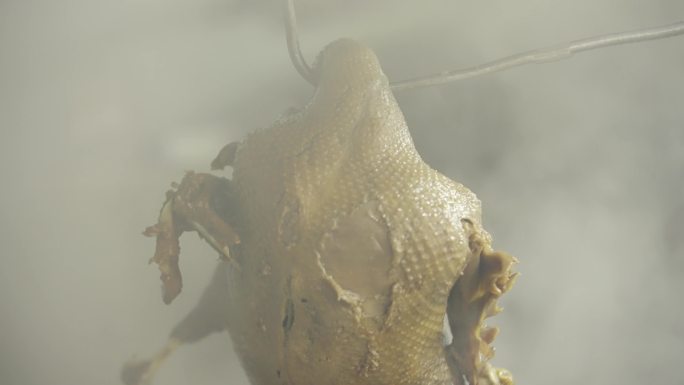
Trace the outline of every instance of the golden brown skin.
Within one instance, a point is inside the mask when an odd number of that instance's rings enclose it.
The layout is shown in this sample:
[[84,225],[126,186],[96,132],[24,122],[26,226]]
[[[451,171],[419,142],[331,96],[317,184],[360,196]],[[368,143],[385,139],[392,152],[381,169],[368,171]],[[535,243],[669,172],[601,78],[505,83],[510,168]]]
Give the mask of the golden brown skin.
[[[492,250],[490,237],[481,226],[480,202],[471,191],[430,168],[416,152],[404,119],[373,51],[352,40],[337,40],[324,49],[315,68],[319,85],[310,103],[300,111],[288,115],[269,128],[252,134],[238,145],[231,144],[214,160],[213,167],[234,166],[233,178],[226,189],[216,187],[211,191],[226,198],[233,214],[221,216],[228,230],[237,232],[232,241],[204,226],[201,214],[192,219],[201,226],[188,226],[231,250],[223,254],[232,261],[223,300],[230,309],[222,316],[253,385],[440,385],[463,384],[513,384],[509,373],[491,367],[486,361],[493,355],[489,345],[498,330],[481,328],[483,319],[498,312],[495,300],[512,285],[515,275],[510,272],[515,258]],[[447,313],[454,342],[445,347],[442,327]],[[187,195],[183,187],[171,193],[166,205],[176,205],[174,197]],[[185,223],[189,217],[175,209],[172,221]],[[203,196],[193,207],[210,207],[211,197]],[[196,178],[218,179],[205,174],[186,176],[186,187]],[[157,228],[164,228],[170,220],[163,211]],[[180,283],[165,282],[165,286],[174,291]],[[164,267],[164,257],[154,257]],[[172,333],[174,343],[183,339]],[[216,215],[207,222],[216,224]]]

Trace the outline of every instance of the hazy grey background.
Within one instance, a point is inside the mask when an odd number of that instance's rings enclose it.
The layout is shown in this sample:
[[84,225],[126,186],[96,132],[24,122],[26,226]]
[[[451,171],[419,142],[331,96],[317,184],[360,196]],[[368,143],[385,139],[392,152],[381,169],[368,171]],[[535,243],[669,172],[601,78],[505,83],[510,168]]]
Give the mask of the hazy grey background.
[[[169,330],[192,306],[211,275],[217,255],[193,235],[183,237],[184,292],[171,307],[161,303],[157,268],[146,264],[155,244],[139,232],[154,222],[168,184],[189,169],[204,171],[221,146],[258,127],[268,126],[286,107],[303,105],[312,91],[290,66],[284,44],[279,1],[193,0],[74,0],[70,1],[0,0],[0,243],[0,385],[118,384],[120,364],[135,355],[146,358],[162,344]],[[527,67],[484,78],[397,95],[419,149],[431,165],[470,187],[483,201],[485,222],[498,247],[519,256],[523,275],[505,301],[506,311],[494,321],[502,328],[495,363],[511,369],[519,384],[683,384],[684,316],[682,305],[684,258],[684,37],[586,54],[569,61]],[[595,34],[657,25],[684,19],[682,0],[633,0],[365,1],[301,0],[297,1],[304,53],[311,59],[324,44],[343,35],[363,40],[376,50],[391,80],[475,64],[515,52]],[[155,384],[247,384],[225,333],[183,349],[161,371]]]

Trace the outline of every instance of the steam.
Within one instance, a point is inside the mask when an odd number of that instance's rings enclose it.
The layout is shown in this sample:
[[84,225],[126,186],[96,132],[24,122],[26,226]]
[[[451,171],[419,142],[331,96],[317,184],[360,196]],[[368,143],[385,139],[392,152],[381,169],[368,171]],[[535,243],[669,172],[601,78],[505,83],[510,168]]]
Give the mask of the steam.
[[[157,269],[146,264],[155,246],[139,232],[155,221],[165,190],[188,169],[205,171],[222,146],[259,127],[267,126],[287,108],[305,104],[312,90],[292,69],[285,45],[280,4],[264,1],[122,1],[23,2],[9,0],[0,5],[0,162],[4,174],[0,212],[3,250],[0,272],[0,384],[118,384],[120,365],[135,354],[144,358],[161,346],[174,325],[192,308],[215,268],[216,253],[192,235],[184,237],[184,292],[169,308],[160,303]],[[483,202],[484,222],[499,247],[519,257],[522,277],[504,300],[505,312],[493,321],[501,328],[494,364],[509,368],[520,384],[682,383],[678,360],[684,356],[684,313],[677,305],[683,285],[684,141],[684,57],[681,38],[584,54],[569,61],[516,69],[507,73],[397,95],[418,148],[428,163],[474,190]],[[344,36],[361,39],[375,48],[390,79],[402,79],[476,64],[516,52],[601,33],[665,24],[684,18],[684,3],[676,0],[639,1],[509,2],[347,2],[300,0],[297,5],[304,56],[311,60],[328,41]],[[181,349],[159,372],[157,384],[248,384],[224,334]]]

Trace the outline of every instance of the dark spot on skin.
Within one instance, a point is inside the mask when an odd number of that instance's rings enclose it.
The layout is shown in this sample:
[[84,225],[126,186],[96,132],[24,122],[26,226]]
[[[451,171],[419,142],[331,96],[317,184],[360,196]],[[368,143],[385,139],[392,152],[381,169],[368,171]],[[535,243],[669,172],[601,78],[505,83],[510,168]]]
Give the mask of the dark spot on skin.
[[284,317],[282,322],[282,326],[286,334],[291,329],[294,322],[294,316],[295,318],[294,309],[294,305],[293,300],[289,299],[286,301],[285,308],[285,312]]

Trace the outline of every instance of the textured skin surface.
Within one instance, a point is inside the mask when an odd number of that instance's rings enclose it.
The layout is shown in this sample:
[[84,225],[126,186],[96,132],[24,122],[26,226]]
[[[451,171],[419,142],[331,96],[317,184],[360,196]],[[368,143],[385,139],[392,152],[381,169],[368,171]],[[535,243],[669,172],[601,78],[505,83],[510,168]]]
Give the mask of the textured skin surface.
[[[373,51],[352,40],[338,40],[323,50],[315,68],[318,86],[311,102],[300,111],[291,112],[271,127],[254,133],[241,142],[227,145],[211,165],[215,168],[234,167],[232,181],[190,172],[175,192],[169,192],[158,223],[146,232],[157,237],[157,252],[153,260],[160,265],[167,304],[181,291],[181,281],[177,263],[179,250],[177,238],[183,231],[196,230],[230,262],[229,273],[217,273],[216,277],[227,276],[225,286],[215,279],[195,311],[173,331],[169,345],[153,361],[129,365],[123,372],[126,383],[145,383],[159,364],[178,344],[192,342],[225,325],[253,385],[439,385],[462,384],[513,384],[509,373],[492,368],[487,362],[493,352],[489,346],[498,330],[482,327],[483,319],[498,312],[495,300],[512,286],[515,276],[510,270],[515,258],[491,250],[489,236],[481,226],[480,202],[471,191],[427,166],[416,151],[404,119]],[[453,341],[445,345],[445,314]]]
[[[242,272],[231,277],[233,310],[228,326],[237,349],[254,384],[451,384],[454,379],[447,363],[442,333],[448,295],[472,255],[468,239],[473,233],[489,239],[481,227],[480,202],[471,191],[425,165],[414,147],[406,124],[373,51],[353,41],[340,39],[327,47],[318,58],[319,85],[311,102],[300,112],[292,113],[270,128],[250,135],[237,150],[233,179],[243,212],[242,243],[236,258]],[[465,219],[472,225],[468,230],[462,223]]]

